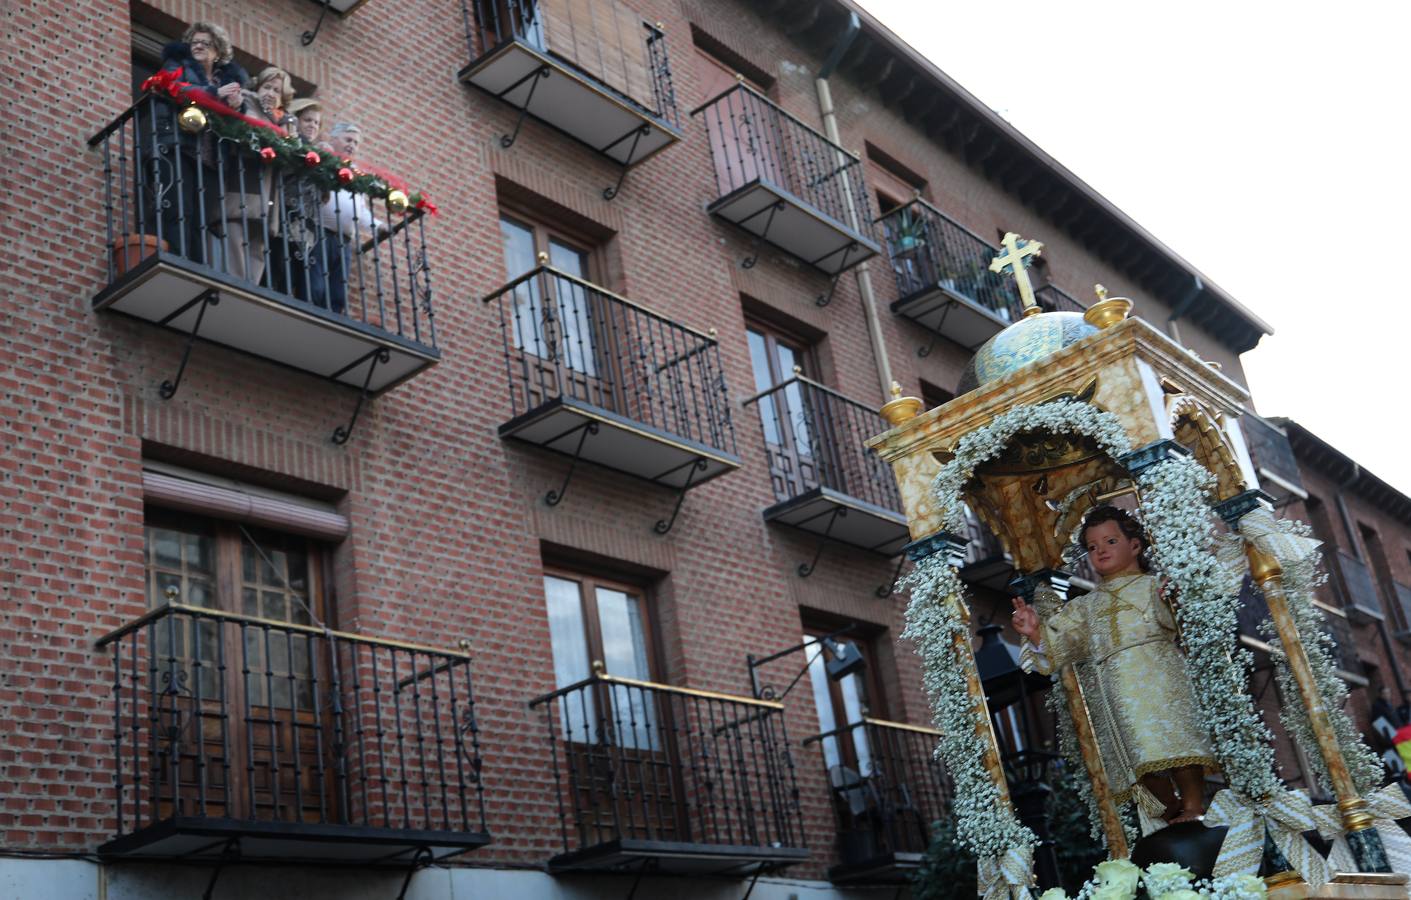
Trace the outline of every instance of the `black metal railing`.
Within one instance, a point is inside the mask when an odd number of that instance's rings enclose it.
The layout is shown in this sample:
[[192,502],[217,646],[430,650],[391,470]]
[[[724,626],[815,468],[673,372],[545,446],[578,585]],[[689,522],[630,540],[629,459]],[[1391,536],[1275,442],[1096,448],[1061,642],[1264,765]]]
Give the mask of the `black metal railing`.
[[951,786],[950,778],[935,753],[939,731],[875,719],[866,719],[804,740],[804,745],[819,743],[827,773],[837,822],[839,855],[843,864],[862,864],[892,853],[924,853],[928,848],[932,824],[947,818]]
[[[1247,575],[1241,586],[1237,616],[1238,633],[1261,643],[1267,642],[1272,634],[1266,634],[1265,623],[1269,621],[1270,613],[1265,594]],[[1322,608],[1324,630],[1329,638],[1329,649],[1337,668],[1346,673],[1361,676],[1362,665],[1355,648],[1355,640],[1350,624],[1343,615]]]
[[1240,417],[1239,422],[1253,462],[1258,467],[1272,473],[1290,485],[1301,487],[1302,483],[1297,460],[1287,435],[1277,427],[1258,416],[1248,413]]
[[535,699],[529,705],[542,710],[551,749],[564,853],[623,839],[745,847],[800,848],[804,846],[799,792],[781,704],[599,674]]
[[1044,312],[1069,312],[1084,313],[1087,309],[1081,302],[1056,286],[1051,284],[1046,284],[1035,289],[1035,298]]
[[744,405],[757,405],[776,498],[781,503],[821,486],[898,513],[902,509],[900,495],[891,468],[879,455],[867,448],[864,441],[890,427],[875,409],[848,398],[799,374],[744,401]]
[[967,505],[965,512],[966,530],[964,536],[967,542],[965,552],[964,565],[969,566],[988,561],[1005,558],[1007,554],[999,539],[979,518]]
[[999,250],[925,201],[917,198],[889,212],[880,218],[897,283],[898,296],[903,299],[938,288],[969,300],[1008,322],[1018,321],[1022,313],[1022,305],[1014,280],[991,271],[989,267]]
[[108,283],[114,283],[157,251],[189,267],[228,277],[243,287],[267,290],[284,303],[322,308],[428,346],[435,347],[430,275],[421,209],[393,210],[386,199],[329,188],[316,173],[289,172],[262,159],[257,151],[223,127],[221,113],[205,111],[209,126],[193,134],[180,128],[181,107],[159,95],[146,95],[88,141],[101,156],[103,168]]
[[514,40],[572,66],[621,100],[675,127],[679,127],[679,114],[663,31],[616,0],[461,0],[470,56],[473,61]]
[[1333,567],[1332,581],[1339,589],[1344,609],[1376,618],[1382,618],[1385,614],[1370,570],[1365,562],[1345,552],[1339,550],[1327,556]]
[[176,817],[218,818],[290,825],[337,824],[396,830],[485,832],[481,754],[468,656],[185,605],[169,605],[157,609],[98,640],[111,654],[115,819],[119,836]]
[[714,162],[718,197],[724,197],[755,182],[765,182],[794,196],[846,228],[871,240],[873,234],[870,207],[860,159],[741,82],[692,111],[704,121]]
[[484,298],[497,309],[513,415],[525,413],[557,398],[569,397],[594,405],[655,428],[733,454],[737,448],[717,339],[675,322],[579,278],[543,264]]

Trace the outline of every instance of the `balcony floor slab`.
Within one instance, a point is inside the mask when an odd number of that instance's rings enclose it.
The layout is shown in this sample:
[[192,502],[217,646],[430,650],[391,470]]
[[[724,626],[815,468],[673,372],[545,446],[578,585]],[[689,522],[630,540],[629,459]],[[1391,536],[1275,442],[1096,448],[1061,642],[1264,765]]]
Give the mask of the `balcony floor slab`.
[[[835,275],[881,252],[879,245],[791,193],[765,180],[755,180],[710,203],[708,211],[783,250],[829,275]],[[777,204],[781,205],[776,211],[770,209]]]
[[[850,496],[826,487],[818,487],[765,509],[763,515],[765,520],[789,525],[822,536],[826,534],[831,540],[890,556],[898,555],[911,538],[905,515],[858,498]],[[835,515],[838,510],[846,511]]]
[[[458,73],[461,81],[474,85],[519,110],[529,103],[528,114],[622,165],[635,165],[682,139],[682,132],[574,67],[516,39],[490,50]],[[550,70],[549,77],[536,79],[532,74],[543,66]],[[635,132],[645,126],[646,131],[634,145]]]
[[178,256],[158,252],[99,293],[93,300],[94,310],[112,310],[188,335],[194,327],[202,305],[197,300],[207,291],[216,291],[220,302],[206,307],[198,335],[202,340],[258,356],[324,378],[361,389],[373,354],[386,349],[390,360],[378,365],[368,386],[371,393],[383,392],[439,361],[439,350],[361,321],[240,282]]
[[[550,401],[500,426],[500,434],[569,456],[574,455],[583,436],[580,459],[671,488],[693,487],[739,468],[741,464],[738,457],[637,421],[575,398],[561,397]],[[599,425],[598,433],[584,436],[581,430],[592,422]],[[705,459],[705,470],[694,471],[694,462]]]
[[331,824],[255,821],[240,819],[196,817],[173,817],[110,840],[99,848],[99,855],[108,859],[156,859],[219,860],[229,841],[238,841],[241,860],[316,862],[368,865],[406,866],[418,851],[425,847],[437,861],[490,844],[491,836],[482,832],[437,831]]
[[972,352],[1013,322],[957,292],[937,285],[913,293],[894,302],[891,306],[892,312],[912,320],[920,326],[949,339]]
[[884,854],[862,862],[849,863],[831,867],[828,872],[828,880],[836,885],[862,886],[867,885],[898,885],[910,883],[915,871],[920,867],[924,853],[893,852]]
[[548,864],[550,873],[595,872],[635,872],[646,866],[645,872],[660,874],[734,876],[747,877],[757,873],[775,870],[808,860],[810,853],[803,848],[739,845],[723,845],[704,843],[624,839],[607,842],[556,856]]

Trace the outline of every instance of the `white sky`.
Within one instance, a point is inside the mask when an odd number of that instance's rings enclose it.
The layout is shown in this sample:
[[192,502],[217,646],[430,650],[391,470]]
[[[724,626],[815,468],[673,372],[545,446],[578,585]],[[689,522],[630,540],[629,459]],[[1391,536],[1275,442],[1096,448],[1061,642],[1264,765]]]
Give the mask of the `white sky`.
[[1083,0],[1010,4],[861,0],[876,17],[1274,328],[1243,360],[1259,413],[1291,417],[1402,491],[1411,494],[1407,384],[1411,355],[1410,234],[1398,228],[1411,206],[1411,149],[1407,146],[1411,2],[1276,3],[1265,0],[1192,0],[1169,4]]

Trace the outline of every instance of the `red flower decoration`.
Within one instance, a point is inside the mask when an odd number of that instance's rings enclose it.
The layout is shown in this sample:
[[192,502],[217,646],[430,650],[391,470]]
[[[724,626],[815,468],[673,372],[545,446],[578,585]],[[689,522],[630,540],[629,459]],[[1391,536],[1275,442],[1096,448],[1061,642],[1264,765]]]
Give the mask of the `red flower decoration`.
[[275,161],[277,154],[273,147],[265,147],[260,150],[260,156],[263,161],[267,163],[271,163]]
[[320,163],[321,159],[318,153],[314,151],[308,151],[304,157],[306,164],[311,167],[317,166]]
[[341,184],[349,184],[354,178],[354,174],[353,170],[345,166],[338,169],[337,174],[337,178]]
[[437,206],[425,197],[423,196],[418,199],[414,205],[415,208],[429,215],[435,215],[439,212]]
[[178,71],[173,70],[164,70],[156,73],[142,82],[141,89],[145,92],[164,92],[173,97],[178,96],[183,88],[187,87],[189,83],[180,80]]

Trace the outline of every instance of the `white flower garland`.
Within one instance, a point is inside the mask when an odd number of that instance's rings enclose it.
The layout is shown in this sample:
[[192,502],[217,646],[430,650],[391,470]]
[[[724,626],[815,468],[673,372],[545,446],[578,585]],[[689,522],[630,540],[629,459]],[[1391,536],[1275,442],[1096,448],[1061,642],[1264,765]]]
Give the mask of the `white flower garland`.
[[[1327,575],[1319,569],[1316,555],[1295,561],[1280,560],[1283,571],[1282,581],[1289,610],[1299,633],[1316,685],[1323,700],[1346,764],[1359,793],[1365,795],[1381,787],[1383,763],[1364,741],[1344,708],[1347,697],[1347,685],[1337,674],[1332,652],[1333,637],[1324,629],[1323,613],[1313,602],[1317,588],[1327,581]],[[1292,739],[1303,747],[1317,747],[1317,742],[1303,702],[1286,702],[1280,710],[1281,721]],[[1271,620],[1267,619],[1259,626],[1271,645],[1280,689],[1286,698],[1296,698],[1299,693]],[[1325,785],[1330,783],[1322,753],[1308,753],[1309,764]],[[1279,520],[1280,529],[1306,538],[1312,530],[1302,521]]]
[[982,761],[989,748],[975,728],[977,711],[967,690],[966,673],[955,663],[953,649],[957,635],[970,640],[969,626],[959,615],[959,605],[966,602],[962,583],[941,552],[922,559],[906,579],[911,595],[903,637],[913,640],[923,662],[923,683],[932,700],[935,725],[941,732],[937,754],[946,765],[954,783],[952,804],[957,842],[981,860],[1002,857],[1012,848],[1036,846],[1037,838],[1018,821],[1010,805],[1002,802],[1000,792]]
[[1237,630],[1238,591],[1244,572],[1222,565],[1211,550],[1214,538],[1214,516],[1205,496],[1215,480],[1213,474],[1189,457],[1162,460],[1142,471],[1138,477],[1153,561],[1177,589],[1177,610],[1189,669],[1200,676],[1191,680],[1196,704],[1228,783],[1237,793],[1255,801],[1267,800],[1283,788],[1276,777],[1271,735],[1248,694],[1248,677],[1253,658],[1247,649],[1231,641]]

